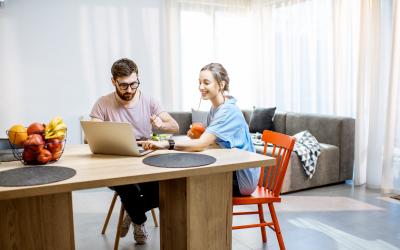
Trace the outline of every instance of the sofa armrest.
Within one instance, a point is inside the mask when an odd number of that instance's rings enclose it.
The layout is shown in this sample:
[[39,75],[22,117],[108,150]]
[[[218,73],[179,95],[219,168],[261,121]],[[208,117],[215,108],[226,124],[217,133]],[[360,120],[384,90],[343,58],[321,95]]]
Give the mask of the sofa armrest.
[[313,135],[314,135],[319,142],[333,145],[338,147],[340,153],[339,162],[340,170],[338,174],[339,180],[342,181],[352,178],[353,170],[354,154],[355,121],[353,118],[327,115],[296,113],[291,112],[286,114],[286,134],[293,135],[304,130],[308,130]]
[[341,128],[340,141],[340,174],[339,179],[342,181],[352,179],[353,175],[354,162],[355,142],[355,119],[351,118],[342,118]]

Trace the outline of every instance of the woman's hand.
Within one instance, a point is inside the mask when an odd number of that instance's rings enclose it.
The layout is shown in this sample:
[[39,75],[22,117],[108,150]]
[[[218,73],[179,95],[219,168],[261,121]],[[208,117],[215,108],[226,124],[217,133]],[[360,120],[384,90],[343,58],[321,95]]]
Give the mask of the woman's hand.
[[195,139],[195,136],[191,130],[190,128],[187,132],[187,136],[192,139]]
[[169,144],[168,141],[138,141],[137,143],[142,146],[144,150],[154,150],[163,149],[167,149],[169,148]]

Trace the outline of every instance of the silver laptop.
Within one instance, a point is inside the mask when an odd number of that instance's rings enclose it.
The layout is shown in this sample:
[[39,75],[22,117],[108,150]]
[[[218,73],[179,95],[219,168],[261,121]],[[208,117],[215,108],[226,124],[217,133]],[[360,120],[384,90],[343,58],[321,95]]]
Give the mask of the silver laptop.
[[81,125],[86,139],[89,145],[91,152],[95,154],[121,155],[124,156],[142,156],[153,151],[149,150],[144,151],[142,148],[137,145],[133,128],[130,123],[111,122],[81,121]]

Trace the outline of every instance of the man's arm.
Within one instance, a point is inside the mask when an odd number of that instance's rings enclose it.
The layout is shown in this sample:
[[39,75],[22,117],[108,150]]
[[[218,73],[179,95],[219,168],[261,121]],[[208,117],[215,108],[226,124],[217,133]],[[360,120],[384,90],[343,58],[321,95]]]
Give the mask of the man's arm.
[[153,115],[151,118],[151,122],[153,126],[164,131],[172,133],[178,133],[179,129],[179,126],[177,122],[166,112],[161,112],[161,113],[156,116],[157,115]]

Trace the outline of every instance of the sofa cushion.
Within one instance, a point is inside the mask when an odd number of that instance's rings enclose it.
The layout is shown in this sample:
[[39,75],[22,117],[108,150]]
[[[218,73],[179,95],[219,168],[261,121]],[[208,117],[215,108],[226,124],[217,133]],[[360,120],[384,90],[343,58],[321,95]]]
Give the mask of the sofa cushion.
[[242,110],[242,112],[247,123],[248,125],[250,122],[251,116],[253,111],[251,110]]
[[274,131],[275,130],[273,120],[276,108],[277,107],[273,107],[273,108],[258,109],[258,108],[254,110],[251,116],[249,125],[249,129],[251,133],[255,133],[257,132],[261,133],[265,130],[270,130]]
[[321,153],[319,157],[315,173],[311,179],[306,175],[299,159],[296,153],[292,152],[291,158],[288,167],[281,191],[282,193],[294,191],[330,184],[336,183],[340,182],[339,175],[339,148],[336,146],[328,144],[320,143],[321,149]]
[[274,118],[273,120],[275,131],[281,133],[286,134],[286,113],[277,111],[279,112],[275,112]]
[[341,117],[325,115],[315,114],[310,114],[296,113],[288,112],[286,115],[286,134],[293,135],[299,132],[304,130],[308,130],[311,134],[315,136],[317,140],[321,143],[332,144],[330,145],[340,146],[341,124],[342,119]]
[[201,123],[205,126],[207,126],[207,121],[208,113],[210,112],[197,110],[192,109],[192,123]]
[[[179,126],[179,132],[176,134],[182,135],[186,135],[186,134],[190,127],[190,125],[192,121],[192,114],[189,112],[170,112],[169,114],[176,120]],[[159,133],[163,133],[161,130]]]

